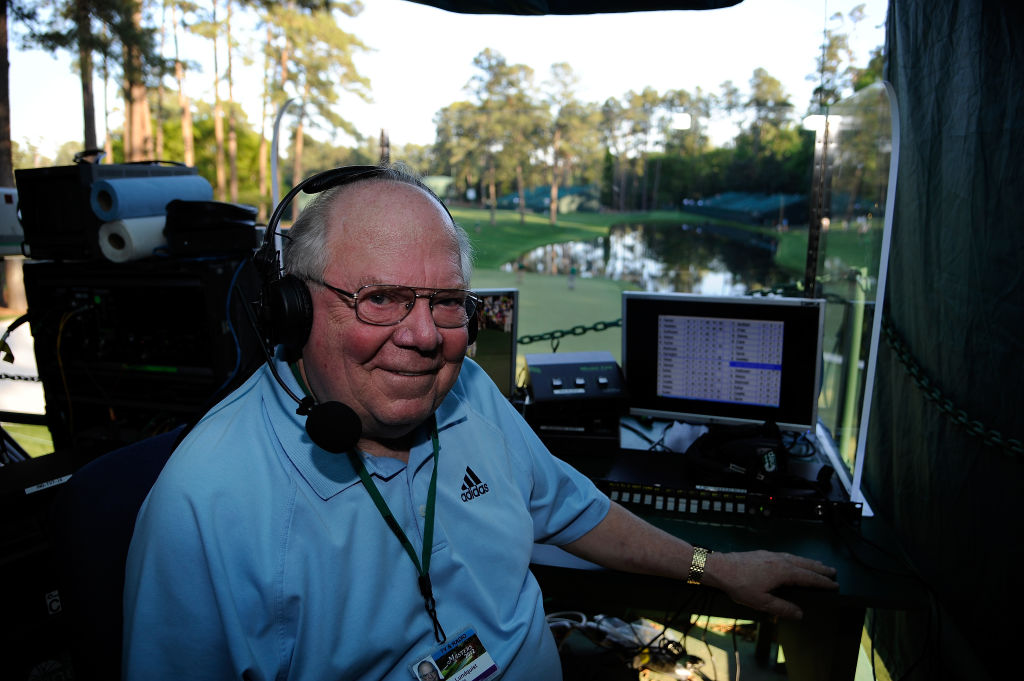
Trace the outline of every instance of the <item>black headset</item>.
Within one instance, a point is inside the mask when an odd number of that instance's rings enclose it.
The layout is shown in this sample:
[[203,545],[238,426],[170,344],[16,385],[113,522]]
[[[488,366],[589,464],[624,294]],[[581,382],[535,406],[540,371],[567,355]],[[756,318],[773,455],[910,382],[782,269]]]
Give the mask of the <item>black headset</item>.
[[[306,430],[313,442],[330,453],[343,453],[353,447],[361,435],[361,423],[357,414],[348,405],[335,401],[319,403],[312,396],[298,397],[279,376],[271,354],[274,347],[282,344],[287,361],[293,361],[299,357],[312,329],[313,319],[312,299],[306,282],[292,274],[282,275],[281,257],[275,243],[282,215],[298,193],[317,194],[332,188],[374,178],[388,178],[392,172],[387,166],[355,165],[328,170],[307,178],[290,190],[274,210],[266,227],[262,244],[253,257],[253,262],[262,282],[257,308],[258,314],[254,322],[263,337],[261,345],[266,355],[268,365],[274,377],[290,397],[298,403],[297,414],[306,416]],[[469,345],[476,341],[478,323],[475,317],[468,325]],[[454,220],[444,203],[427,186],[416,184],[424,189],[440,204],[454,225]]]

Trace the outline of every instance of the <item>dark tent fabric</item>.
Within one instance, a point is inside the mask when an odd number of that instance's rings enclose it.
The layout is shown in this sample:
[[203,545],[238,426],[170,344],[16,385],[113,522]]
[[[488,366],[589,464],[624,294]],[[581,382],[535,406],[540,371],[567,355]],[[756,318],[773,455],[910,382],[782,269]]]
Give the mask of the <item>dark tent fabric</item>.
[[[874,612],[875,641],[894,678],[901,678],[917,659],[923,667],[912,678],[1000,678],[996,671],[1013,667],[1017,635],[1014,606],[1022,603],[1018,572],[1024,564],[1024,517],[1015,504],[1024,497],[1024,424],[1021,393],[1024,382],[1024,214],[1024,14],[1019,2],[890,0],[887,33],[887,75],[896,93],[900,113],[901,141],[887,297],[887,320],[906,346],[897,353],[894,343],[880,347],[865,467],[865,486],[876,511],[893,524],[919,572],[934,592],[937,611],[901,616]],[[914,363],[929,380],[914,379],[907,367]]]
[[538,15],[554,14],[559,15],[613,13],[679,9],[700,10],[713,9],[737,5],[742,0],[543,0],[413,0],[411,1],[458,13],[481,14]]

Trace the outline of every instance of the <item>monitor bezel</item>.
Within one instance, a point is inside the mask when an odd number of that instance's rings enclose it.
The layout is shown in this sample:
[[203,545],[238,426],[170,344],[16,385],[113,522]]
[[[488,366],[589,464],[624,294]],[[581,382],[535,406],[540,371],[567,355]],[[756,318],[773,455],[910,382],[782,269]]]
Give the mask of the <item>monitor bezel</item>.
[[[701,424],[747,425],[773,422],[785,431],[806,431],[815,429],[821,376],[825,301],[821,299],[776,297],[710,296],[688,293],[626,291],[622,298],[622,367],[628,389],[631,415]],[[693,399],[661,397],[657,395],[657,321],[660,314],[672,314],[727,318],[777,319],[786,324],[786,340],[783,352],[783,371],[809,351],[814,358],[813,367],[784,376],[781,407],[732,404]],[[794,326],[806,329],[804,333],[788,331]],[[653,332],[647,337],[640,337],[644,330],[651,330],[653,323]]]

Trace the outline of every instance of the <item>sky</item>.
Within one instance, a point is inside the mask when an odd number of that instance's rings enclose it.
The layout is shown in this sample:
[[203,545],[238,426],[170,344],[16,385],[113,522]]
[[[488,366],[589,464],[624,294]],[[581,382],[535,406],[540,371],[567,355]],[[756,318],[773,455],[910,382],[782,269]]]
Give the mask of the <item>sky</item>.
[[[782,83],[799,113],[807,109],[815,83],[807,78],[814,70],[828,16],[865,4],[866,19],[855,26],[827,24],[849,35],[857,65],[866,65],[871,49],[883,44],[887,0],[747,0],[733,7],[706,11],[645,12],[605,15],[527,17],[456,14],[402,0],[365,0],[361,15],[343,19],[342,28],[358,37],[373,50],[356,56],[356,67],[371,82],[372,103],[344,93],[336,110],[366,136],[375,137],[385,128],[393,145],[433,143],[435,114],[449,103],[469,99],[465,87],[474,73],[473,58],[487,47],[497,51],[510,63],[532,66],[537,86],[549,78],[551,64],[568,62],[580,80],[576,95],[584,101],[599,102],[650,86],[660,92],[672,89],[717,93],[727,79],[746,92],[754,68],[761,67]],[[18,49],[14,39],[10,42],[11,138],[21,145],[32,144],[51,157],[64,142],[82,139],[81,89],[68,54]],[[256,125],[262,76],[257,67],[236,67],[239,76],[235,94]],[[213,100],[209,72],[189,75],[193,99]],[[102,84],[97,83],[97,135],[103,139]],[[121,126],[119,95],[112,90],[108,101],[118,109],[111,116],[111,127]],[[349,143],[348,138],[325,132],[313,134],[336,143]],[[213,49],[199,44],[187,48],[191,58]],[[711,126],[712,137],[729,138],[729,131]],[[295,123],[286,115],[281,126]],[[242,47],[255,53],[258,44]]]

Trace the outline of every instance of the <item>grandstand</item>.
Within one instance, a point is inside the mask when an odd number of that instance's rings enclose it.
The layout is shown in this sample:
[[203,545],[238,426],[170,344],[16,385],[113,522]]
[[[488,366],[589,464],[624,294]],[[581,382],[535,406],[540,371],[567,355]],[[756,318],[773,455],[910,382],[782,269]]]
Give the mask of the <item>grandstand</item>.
[[[577,211],[596,212],[600,210],[599,191],[597,185],[576,185],[559,188],[558,208],[560,214]],[[525,190],[526,210],[533,212],[545,212],[549,210],[551,188],[549,184]],[[518,210],[519,197],[517,192],[505,194],[498,198],[497,207],[501,209]]]
[[770,226],[806,225],[808,221],[808,196],[799,194],[768,194],[737,192],[726,192],[709,198],[700,200],[685,200],[681,209],[687,212],[760,226]]

